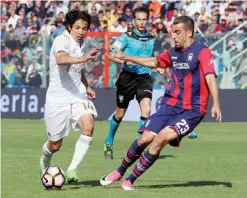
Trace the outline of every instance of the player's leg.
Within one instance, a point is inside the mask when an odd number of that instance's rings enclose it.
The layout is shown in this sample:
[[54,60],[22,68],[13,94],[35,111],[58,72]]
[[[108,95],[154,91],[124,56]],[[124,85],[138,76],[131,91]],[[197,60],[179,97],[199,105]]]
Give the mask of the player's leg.
[[116,98],[117,105],[116,112],[113,116],[110,122],[110,125],[107,137],[105,142],[104,149],[104,155],[106,159],[113,159],[113,151],[114,137],[128,107],[129,103],[134,97],[136,89],[136,81],[132,74],[127,73],[129,72],[122,71],[124,72],[121,72],[120,76],[116,84],[117,89]]
[[127,108],[123,108],[117,107],[116,110],[115,114],[112,117],[110,121],[110,125],[107,138],[106,137],[104,148],[104,155],[106,159],[113,159],[113,148],[114,138],[117,130],[126,112]]
[[[151,110],[152,90],[153,91],[152,87],[153,85],[153,81],[151,77],[149,76],[148,75],[145,79],[142,79],[138,80],[140,81],[139,85],[137,89],[136,96],[136,98],[139,104],[141,112],[141,116],[139,121],[138,124],[138,129],[142,126],[145,120],[150,116]],[[141,134],[139,132],[138,137],[139,139],[141,135]]]
[[193,139],[197,138],[198,135],[197,134],[195,131],[193,131],[187,135],[188,138]]
[[169,113],[170,112],[166,105],[163,105],[157,112],[149,117],[141,127],[138,132],[144,132],[140,139],[139,140],[135,140],[128,150],[128,151],[121,164],[119,168],[103,177],[100,182],[101,182],[101,185],[108,185],[118,180],[123,176],[127,169],[128,168],[139,158],[146,147],[152,142],[156,135],[156,132],[158,132],[162,130],[169,119],[170,118]]
[[186,111],[182,113],[177,112],[178,114],[179,115],[173,117],[166,125],[170,127],[167,127],[160,131],[153,141],[150,147],[147,151],[143,153],[138,162],[134,168],[132,172],[121,185],[124,190],[133,190],[133,184],[136,179],[144,173],[147,169],[151,167],[159,156],[159,154],[163,147],[169,143],[172,147],[173,146],[177,147],[179,144],[182,138],[191,132],[200,122],[203,118],[204,116],[197,112],[190,110],[191,111]]
[[[80,130],[81,134],[79,138],[76,143],[75,148],[74,154],[71,162],[67,170],[67,175],[66,173],[68,183],[76,182],[78,181],[78,177],[76,173],[76,170],[81,162],[82,162],[90,147],[93,138],[94,124],[94,116],[98,116],[94,106],[92,102],[90,101],[85,100],[86,105],[83,105],[83,102],[72,105],[72,111],[71,115],[72,125],[74,130]],[[85,110],[84,107],[88,107]]]
[[52,157],[55,152],[59,151],[60,148],[62,144],[62,140],[64,139],[61,139],[57,141],[49,141],[45,142],[42,148],[42,155],[40,159],[40,166],[41,172],[46,168],[50,166],[51,165],[51,161]]
[[115,170],[101,178],[100,183],[104,186],[109,185],[116,181],[120,180],[125,173],[128,168],[141,156],[141,154],[146,147],[152,142],[155,137],[156,136],[152,133],[148,132],[144,132],[140,139],[134,141],[130,147],[129,148],[118,169]]
[[171,141],[175,139],[177,139],[178,136],[174,129],[169,128],[165,128],[156,136],[151,144],[150,148],[147,151],[143,152],[139,160],[135,166],[131,174],[122,182],[121,187],[126,191],[135,189],[133,187],[133,185],[134,181],[140,176],[149,168],[153,165],[158,158],[159,154],[163,147]]
[[40,159],[40,165],[41,171],[50,166],[51,165],[51,161],[53,154],[59,150],[62,144],[63,136],[70,131],[69,130],[68,119],[69,111],[68,107],[62,107],[58,108],[53,106],[46,105],[45,108],[44,120],[45,120],[47,134],[48,136],[48,141],[44,143],[43,147],[42,148],[42,155]]

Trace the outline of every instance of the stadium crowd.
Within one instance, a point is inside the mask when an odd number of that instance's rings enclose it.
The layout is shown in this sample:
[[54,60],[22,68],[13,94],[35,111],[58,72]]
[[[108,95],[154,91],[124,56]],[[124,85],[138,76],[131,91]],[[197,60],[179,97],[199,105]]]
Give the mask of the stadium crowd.
[[[170,47],[172,43],[168,36],[171,30],[171,24],[176,17],[182,15],[187,15],[193,18],[196,24],[196,31],[199,35],[198,39],[203,39],[203,42],[208,42],[210,45],[222,36],[247,20],[247,1],[192,1],[188,0],[182,1],[160,0],[146,1],[148,0],[130,1],[114,1],[110,0],[98,1],[58,1],[22,0],[18,1],[8,0],[1,0],[1,87],[11,88],[12,87],[41,87],[42,83],[42,79],[49,79],[42,76],[45,70],[44,65],[48,65],[49,51],[52,41],[66,30],[64,19],[66,13],[73,8],[78,8],[86,11],[91,14],[92,23],[88,32],[103,32],[107,30],[113,32],[122,32],[131,31],[134,27],[133,23],[132,10],[138,7],[144,6],[148,8],[150,13],[147,30],[156,35],[158,42],[155,51],[156,54],[161,51]],[[104,74],[103,37],[102,40],[98,40],[98,45],[102,51],[95,62],[89,63],[86,67],[90,85],[94,87],[103,87]],[[113,87],[118,75],[120,68],[113,64],[110,66],[110,80],[109,86]],[[157,76],[154,86],[157,88],[165,86],[169,78]],[[247,25],[238,30],[236,39],[242,39],[243,35],[247,33]],[[48,35],[44,41],[42,34],[43,30],[46,30]],[[42,55],[46,51],[48,59],[43,62]],[[229,47],[234,43],[234,39],[228,41]],[[47,49],[43,49],[44,42],[46,42]]]

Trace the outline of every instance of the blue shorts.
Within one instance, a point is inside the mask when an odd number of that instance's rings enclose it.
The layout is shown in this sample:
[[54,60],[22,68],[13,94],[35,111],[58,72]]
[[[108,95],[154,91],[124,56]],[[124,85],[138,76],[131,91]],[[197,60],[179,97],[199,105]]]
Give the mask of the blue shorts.
[[170,142],[170,145],[175,146],[179,146],[179,144],[183,137],[187,135],[194,130],[194,129],[201,121],[204,117],[204,115],[197,111],[193,110],[187,110],[176,107],[171,106],[166,104],[162,104],[156,113],[152,114],[149,118],[147,118],[139,130],[139,133],[146,131],[157,134],[163,129],[167,127],[174,129],[177,132],[178,136],[178,140],[177,140]]

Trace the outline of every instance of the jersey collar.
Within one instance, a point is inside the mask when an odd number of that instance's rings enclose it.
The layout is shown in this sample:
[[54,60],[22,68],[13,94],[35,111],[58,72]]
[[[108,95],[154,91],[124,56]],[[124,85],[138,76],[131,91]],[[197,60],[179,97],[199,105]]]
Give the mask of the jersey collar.
[[146,33],[142,34],[136,29],[134,29],[133,32],[135,32],[138,36],[143,37],[148,35],[149,33],[147,30]]

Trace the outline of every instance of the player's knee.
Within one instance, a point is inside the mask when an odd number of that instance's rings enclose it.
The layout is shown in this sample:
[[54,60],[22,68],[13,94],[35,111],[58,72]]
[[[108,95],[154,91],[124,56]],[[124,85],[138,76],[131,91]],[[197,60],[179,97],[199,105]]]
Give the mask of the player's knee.
[[150,116],[151,111],[151,107],[149,106],[144,106],[146,107],[142,108],[141,112],[141,116],[143,117],[147,117],[146,118]]
[[58,141],[56,142],[50,142],[50,149],[53,151],[51,152],[55,152],[59,151],[62,145],[62,141]]
[[94,125],[88,124],[89,125],[85,126],[82,132],[82,134],[89,136],[92,136],[93,134],[94,129]]
[[148,146],[153,140],[154,140],[155,136],[149,133],[147,135],[144,131],[145,135],[144,133],[138,141],[138,144],[144,147]]

